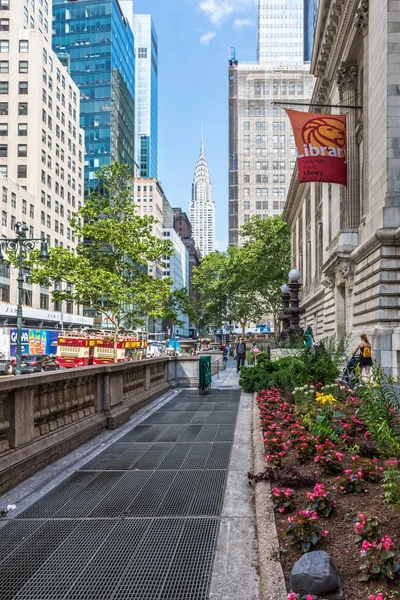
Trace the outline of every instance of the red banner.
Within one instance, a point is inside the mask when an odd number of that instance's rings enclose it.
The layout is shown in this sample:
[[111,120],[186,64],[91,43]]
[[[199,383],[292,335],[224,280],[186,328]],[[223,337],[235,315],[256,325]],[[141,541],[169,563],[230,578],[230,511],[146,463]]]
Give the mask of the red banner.
[[347,186],[347,158],[346,135],[346,115],[332,115],[294,111],[286,109],[292,125],[295,140],[298,168],[299,183],[316,182],[335,183]]

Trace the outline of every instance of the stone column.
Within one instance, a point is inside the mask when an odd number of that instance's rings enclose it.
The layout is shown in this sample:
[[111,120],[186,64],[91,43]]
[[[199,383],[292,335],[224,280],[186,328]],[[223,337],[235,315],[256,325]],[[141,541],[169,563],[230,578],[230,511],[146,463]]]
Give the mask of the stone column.
[[[344,229],[358,229],[360,221],[359,166],[358,146],[356,137],[357,121],[357,111],[353,109],[347,109],[347,154],[348,174],[347,193],[345,197],[343,208],[344,213],[342,221]],[[348,106],[357,105],[356,97],[357,89],[357,66],[345,63],[341,63],[338,72],[337,82],[340,91],[343,104]]]
[[369,184],[369,166],[368,143],[368,120],[369,112],[368,108],[369,86],[369,0],[361,0],[360,6],[357,10],[354,25],[361,33],[363,37],[363,107],[362,115],[363,147],[363,196],[360,207],[361,211],[360,216],[362,217],[368,212]]

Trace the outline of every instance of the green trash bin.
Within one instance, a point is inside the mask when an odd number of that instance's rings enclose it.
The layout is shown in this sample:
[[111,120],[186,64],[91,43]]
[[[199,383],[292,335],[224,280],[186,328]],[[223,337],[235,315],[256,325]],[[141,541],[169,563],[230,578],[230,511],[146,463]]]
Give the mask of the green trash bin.
[[212,379],[211,366],[211,356],[201,356],[199,362],[199,391],[200,395],[205,394],[208,389],[211,388]]

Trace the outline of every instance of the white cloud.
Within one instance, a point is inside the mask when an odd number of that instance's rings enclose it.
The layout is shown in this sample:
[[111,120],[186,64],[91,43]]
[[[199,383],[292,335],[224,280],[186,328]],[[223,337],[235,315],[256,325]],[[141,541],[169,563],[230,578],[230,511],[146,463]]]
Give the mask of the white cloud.
[[259,0],[200,0],[199,6],[201,11],[207,16],[214,25],[219,25],[228,17],[237,12],[242,12],[256,6]]
[[249,18],[245,18],[241,19],[242,18],[236,18],[234,24],[236,28],[252,27],[254,24],[253,20]]
[[206,46],[208,46],[212,40],[216,37],[216,32],[212,31],[209,31],[209,32],[205,34],[200,37],[200,43]]

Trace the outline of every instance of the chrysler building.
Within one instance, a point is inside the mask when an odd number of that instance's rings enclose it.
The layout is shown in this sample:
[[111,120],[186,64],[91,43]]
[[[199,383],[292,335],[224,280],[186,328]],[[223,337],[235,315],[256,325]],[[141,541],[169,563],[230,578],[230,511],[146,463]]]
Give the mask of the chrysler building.
[[202,139],[200,153],[195,172],[194,179],[192,186],[192,199],[189,205],[189,217],[193,230],[193,237],[196,245],[200,250],[203,258],[204,257],[215,250],[215,205],[213,201],[212,186],[208,167],[204,152],[204,144]]

